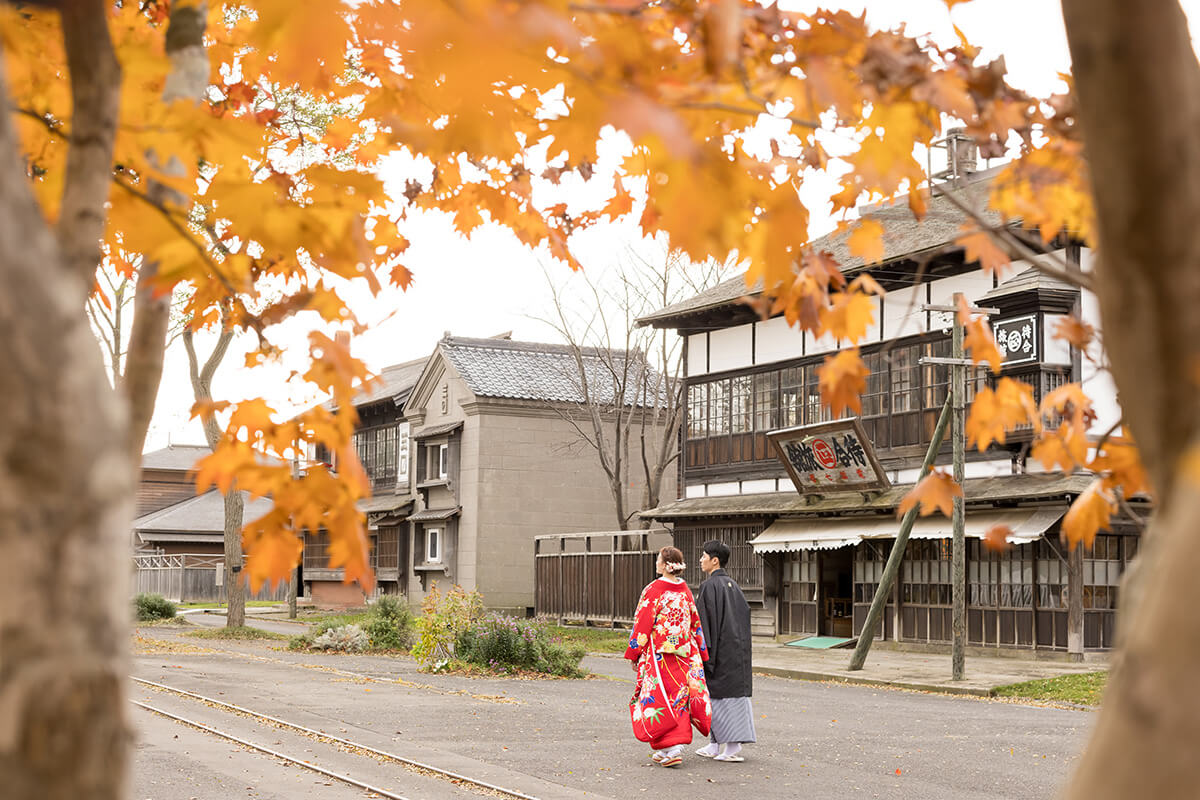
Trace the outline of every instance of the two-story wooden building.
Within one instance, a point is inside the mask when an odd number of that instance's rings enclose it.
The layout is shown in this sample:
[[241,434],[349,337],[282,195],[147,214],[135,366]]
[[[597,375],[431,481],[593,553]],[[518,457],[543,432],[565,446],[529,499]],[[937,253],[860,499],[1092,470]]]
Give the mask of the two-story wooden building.
[[[385,367],[368,390],[356,398],[355,406],[359,419],[352,443],[371,483],[373,495],[359,504],[366,514],[372,561],[380,593],[405,594],[408,580],[408,524],[406,520],[413,503],[409,427],[401,411],[425,365],[425,358]],[[328,533],[307,531],[305,535],[302,564],[305,593],[318,605],[359,605],[365,598],[358,586],[343,583],[343,569],[329,569]],[[331,464],[330,454],[321,451],[314,454],[317,459]]]
[[[640,323],[677,330],[685,340],[688,396],[679,498],[643,515],[670,525],[692,571],[704,540],[721,539],[733,548],[730,571],[745,588],[754,608],[755,633],[797,638],[812,634],[858,636],[898,529],[896,506],[915,481],[947,392],[949,367],[921,362],[924,357],[950,356],[949,317],[924,306],[949,305],[957,292],[974,304],[1000,310],[990,321],[1005,355],[1003,373],[1033,384],[1036,401],[1067,381],[1081,381],[1097,403],[1096,436],[1120,416],[1112,386],[1094,363],[1052,336],[1057,320],[1070,313],[1098,326],[1095,298],[1018,262],[1002,275],[986,273],[953,243],[967,219],[935,189],[925,218],[918,223],[903,201],[862,211],[884,226],[885,255],[879,264],[868,264],[848,251],[845,233],[814,241],[813,249],[831,251],[848,277],[868,271],[888,292],[876,300],[874,322],[860,352],[871,372],[862,399],[861,423],[893,485],[888,491],[801,496],[769,445],[768,432],[830,419],[821,404],[816,370],[841,343],[792,329],[782,317],[762,320],[741,298],[759,293],[738,277],[644,318]],[[985,453],[968,451],[965,486],[967,551],[968,640],[971,645],[1074,653],[1111,647],[1119,575],[1138,550],[1138,529],[1128,520],[1115,521],[1089,551],[1069,552],[1057,536],[1061,518],[1090,477],[1042,473],[1026,452],[1031,433],[1019,431]],[[951,640],[950,520],[937,515],[918,519],[880,631],[884,639],[908,645],[942,646]],[[984,549],[979,537],[996,522],[1010,526],[1016,542],[1001,554]],[[1073,269],[1088,271],[1090,252],[1070,242],[1057,242],[1052,250]],[[955,191],[982,206],[988,174],[962,176]],[[937,464],[951,462],[948,437]]]

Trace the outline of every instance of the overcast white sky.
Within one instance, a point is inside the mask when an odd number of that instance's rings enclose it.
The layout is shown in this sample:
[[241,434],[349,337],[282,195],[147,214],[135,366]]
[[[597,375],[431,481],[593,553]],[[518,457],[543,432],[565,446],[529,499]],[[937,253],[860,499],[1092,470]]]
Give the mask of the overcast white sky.
[[[460,336],[488,336],[511,330],[515,339],[557,342],[556,332],[532,318],[547,314],[549,299],[541,264],[550,264],[562,291],[569,291],[578,279],[565,265],[551,263],[546,252],[530,251],[494,225],[477,229],[469,241],[456,234],[445,216],[430,214],[404,232],[412,243],[404,262],[417,276],[409,292],[388,291],[372,301],[364,292],[354,307],[372,329],[354,340],[354,353],[376,370],[395,363],[427,356],[446,330]],[[1057,75],[1069,68],[1069,56],[1058,4],[1049,0],[973,0],[948,12],[942,0],[880,0],[817,3],[795,0],[781,3],[785,8],[810,11],[820,6],[867,12],[868,20],[881,29],[906,25],[910,34],[928,34],[947,45],[955,40],[952,22],[983,50],[983,58],[1004,54],[1011,84],[1040,96],[1064,88]],[[146,448],[152,450],[173,443],[204,443],[200,425],[187,420],[192,397],[182,345],[171,347]],[[250,346],[247,340],[239,352],[233,347],[215,380],[214,394],[227,400],[264,395],[289,412],[319,400],[284,385],[286,370],[301,365],[299,360],[277,370],[245,370],[241,356]],[[633,224],[619,224],[573,237],[571,249],[589,272],[602,272],[629,246],[649,255],[663,247],[642,239]],[[296,344],[306,349],[304,334],[313,321],[300,317],[293,326]],[[833,224],[827,219],[814,219],[812,235],[820,235]],[[1200,8],[1200,0],[1186,0],[1183,4],[1191,19]],[[208,348],[205,337],[197,339],[202,352]]]

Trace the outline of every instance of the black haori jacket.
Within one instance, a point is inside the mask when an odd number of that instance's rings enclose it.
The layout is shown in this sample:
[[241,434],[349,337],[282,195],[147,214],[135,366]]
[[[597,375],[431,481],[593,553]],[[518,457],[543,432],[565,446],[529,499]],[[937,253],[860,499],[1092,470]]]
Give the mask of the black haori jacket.
[[752,693],[750,609],[740,588],[722,568],[713,571],[700,586],[695,597],[709,656],[704,669],[710,695],[713,699],[750,697]]

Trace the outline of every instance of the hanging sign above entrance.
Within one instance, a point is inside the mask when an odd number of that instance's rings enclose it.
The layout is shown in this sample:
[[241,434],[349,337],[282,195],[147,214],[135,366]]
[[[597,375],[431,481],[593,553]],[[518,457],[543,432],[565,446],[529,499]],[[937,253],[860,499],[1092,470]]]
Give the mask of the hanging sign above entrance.
[[767,434],[775,449],[776,455],[785,466],[798,491],[802,494],[826,494],[834,492],[886,489],[890,486],[857,417],[774,431]]

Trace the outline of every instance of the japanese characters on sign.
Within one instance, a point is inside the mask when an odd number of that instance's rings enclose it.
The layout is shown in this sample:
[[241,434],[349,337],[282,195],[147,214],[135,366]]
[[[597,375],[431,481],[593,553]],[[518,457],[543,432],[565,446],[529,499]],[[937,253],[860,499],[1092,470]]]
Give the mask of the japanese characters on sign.
[[856,417],[771,432],[767,437],[774,443],[777,457],[783,462],[799,492],[803,494],[888,488],[889,484]]
[[1038,324],[1036,315],[1031,314],[1023,316],[995,322],[993,328],[994,337],[1000,354],[1005,364],[1016,364],[1037,361]]

